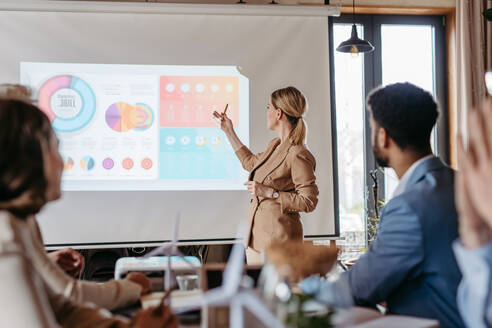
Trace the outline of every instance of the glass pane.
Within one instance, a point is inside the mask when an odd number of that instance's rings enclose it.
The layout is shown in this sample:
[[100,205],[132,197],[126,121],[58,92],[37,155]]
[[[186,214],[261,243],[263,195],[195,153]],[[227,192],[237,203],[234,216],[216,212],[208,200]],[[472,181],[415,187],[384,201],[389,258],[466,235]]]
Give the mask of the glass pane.
[[[345,237],[345,241],[338,244],[344,244],[345,249],[359,249],[365,247],[364,192],[364,107],[363,70],[363,55],[354,56],[346,53],[341,53],[334,51],[335,93],[337,124],[339,196],[340,220],[341,237]],[[333,24],[334,46],[349,38],[351,33],[351,24]],[[359,37],[363,35],[362,26],[358,26]]]
[[[382,58],[382,81],[383,85],[399,82],[409,82],[421,87],[431,93],[435,96],[435,78],[434,28],[430,25],[410,25],[384,24],[381,26]],[[385,169],[385,197],[386,201],[390,199],[398,183],[398,178],[392,169]],[[431,144],[435,148],[434,142]],[[434,135],[431,139],[434,141]]]

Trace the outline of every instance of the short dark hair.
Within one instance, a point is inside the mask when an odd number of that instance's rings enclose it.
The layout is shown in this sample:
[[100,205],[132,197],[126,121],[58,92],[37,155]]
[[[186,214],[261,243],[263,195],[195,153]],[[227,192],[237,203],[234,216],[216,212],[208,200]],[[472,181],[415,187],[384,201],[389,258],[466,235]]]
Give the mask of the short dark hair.
[[[37,213],[45,203],[47,183],[44,170],[44,161],[43,152],[49,145],[50,139],[54,134],[48,117],[36,107],[23,101],[16,100],[0,99],[0,143],[1,147],[0,166],[0,208],[8,211],[20,217],[24,217],[28,215]],[[30,204],[22,204],[21,209],[18,205],[13,206],[12,202],[26,192],[30,192]]]
[[437,104],[430,93],[419,87],[407,82],[403,83],[396,83],[379,88],[370,93],[367,100],[367,104],[376,123],[385,129],[388,134],[402,150],[408,148],[418,151],[424,151],[428,149],[430,145],[430,135],[439,114],[437,108]]

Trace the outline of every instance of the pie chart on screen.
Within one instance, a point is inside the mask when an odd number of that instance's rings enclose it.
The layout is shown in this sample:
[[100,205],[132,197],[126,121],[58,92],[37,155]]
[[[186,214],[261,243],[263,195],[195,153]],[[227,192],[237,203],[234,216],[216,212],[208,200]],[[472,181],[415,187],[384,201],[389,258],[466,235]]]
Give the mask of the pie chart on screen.
[[125,132],[133,130],[136,131],[141,131],[145,130],[151,126],[154,120],[154,114],[151,108],[145,104],[141,103],[137,103],[135,106],[124,102],[117,102],[110,105],[107,109],[105,115],[105,119],[108,127],[117,132]]
[[38,96],[38,105],[41,110],[44,111],[51,121],[53,129],[58,132],[75,132],[82,129],[89,124],[92,120],[96,111],[96,98],[92,89],[88,83],[81,78],[71,75],[57,75],[50,78],[41,85]]
[[68,171],[72,170],[74,166],[74,162],[72,158],[71,157],[67,157],[64,161],[64,171]]
[[128,158],[123,159],[122,163],[122,167],[127,170],[129,170],[133,168],[134,164],[133,160],[131,158],[127,157]]
[[90,171],[94,169],[95,163],[94,159],[90,156],[86,156],[82,158],[80,162],[80,167],[85,171]]

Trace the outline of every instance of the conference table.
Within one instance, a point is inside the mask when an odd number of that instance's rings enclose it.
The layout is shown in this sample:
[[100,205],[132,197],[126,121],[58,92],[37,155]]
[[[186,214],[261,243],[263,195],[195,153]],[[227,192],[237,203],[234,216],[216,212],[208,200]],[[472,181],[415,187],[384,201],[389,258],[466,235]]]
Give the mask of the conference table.
[[[347,327],[356,328],[388,327],[411,328],[430,328],[439,327],[439,323],[434,320],[398,315],[383,315],[379,310],[361,307],[352,307],[347,309],[336,308],[335,313],[332,317],[332,322],[335,327],[343,328]],[[180,315],[180,327],[224,328],[228,327],[229,312],[227,307],[211,307],[198,310],[185,312]],[[183,309],[189,309],[191,304],[199,304],[204,292],[200,289],[192,290],[174,290],[170,295],[170,305],[175,313],[183,312]],[[114,313],[130,317],[134,315],[140,308],[144,309],[159,305],[165,293],[161,291],[157,291],[141,297],[140,303],[130,307],[113,311]],[[218,273],[220,277],[227,264],[221,263],[219,264],[208,264],[202,267],[201,278],[202,276],[201,286],[207,290],[215,288],[221,285],[221,278],[215,282],[212,278]],[[244,327],[264,327],[252,314],[245,310],[244,315]],[[155,277],[151,279],[154,290],[162,289],[162,278]],[[248,275],[260,270],[262,266],[248,266],[244,272]],[[315,301],[315,310],[306,313],[320,313],[322,307]],[[291,291],[295,294],[302,294],[298,286],[293,286]],[[337,268],[335,267],[331,274],[336,274]]]
[[[337,309],[333,319],[333,324],[339,328],[369,328],[384,327],[392,328],[396,327],[403,328],[430,328],[439,327],[438,322],[434,320],[398,315],[384,315],[380,312],[376,310],[362,307],[353,307],[346,309]],[[192,302],[202,295],[201,290],[187,291],[178,291],[171,293],[171,307],[178,309],[186,306],[187,302]],[[214,328],[214,323],[206,319],[208,308],[202,311],[201,317],[194,320],[190,320],[189,316],[184,316],[180,327],[190,327],[188,328],[207,327]],[[141,307],[145,309],[149,307],[158,305],[164,293],[162,292],[155,292],[141,297]],[[245,315],[245,327],[263,327],[252,315]]]

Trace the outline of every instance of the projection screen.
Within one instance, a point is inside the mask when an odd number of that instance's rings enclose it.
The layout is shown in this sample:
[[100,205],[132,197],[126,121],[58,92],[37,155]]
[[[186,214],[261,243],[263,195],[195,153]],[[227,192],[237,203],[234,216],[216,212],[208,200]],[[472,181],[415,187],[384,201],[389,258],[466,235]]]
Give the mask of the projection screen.
[[225,137],[210,117],[212,109],[223,110],[226,103],[241,139],[255,152],[262,152],[275,134],[266,128],[266,105],[273,90],[291,85],[301,89],[308,99],[309,110],[305,117],[308,127],[307,145],[317,160],[316,173],[320,193],[318,206],[314,212],[301,215],[306,239],[336,236],[329,77],[328,16],[337,12],[335,7],[313,8],[290,6],[189,5],[74,2],[58,1],[2,1],[0,5],[0,40],[4,46],[0,60],[2,83],[22,83],[31,86],[41,108],[47,113],[60,140],[60,150],[65,162],[61,199],[47,206],[38,216],[46,245],[50,247],[70,246],[75,248],[153,245],[171,239],[174,219],[179,213],[181,221],[179,239],[184,244],[225,243],[234,241],[238,224],[246,219],[250,197],[243,184],[247,178]]

